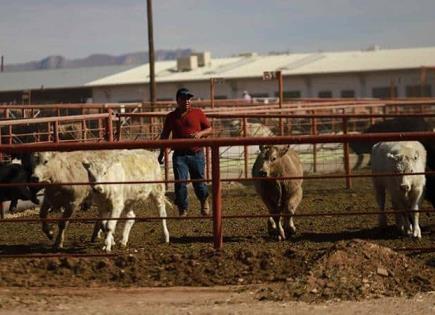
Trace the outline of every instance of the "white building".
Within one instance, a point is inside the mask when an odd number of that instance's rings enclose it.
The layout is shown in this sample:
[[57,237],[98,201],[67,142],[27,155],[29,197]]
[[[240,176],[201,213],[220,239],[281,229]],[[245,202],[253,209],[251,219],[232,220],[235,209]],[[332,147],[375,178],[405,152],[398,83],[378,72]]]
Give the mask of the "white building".
[[[198,98],[205,99],[210,98],[210,78],[224,78],[223,82],[215,85],[215,99],[240,98],[245,90],[253,97],[274,97],[278,95],[278,85],[276,80],[263,81],[263,71],[281,71],[284,78],[284,98],[300,97],[304,98],[353,97],[358,98],[373,97],[380,98],[391,97],[432,96],[435,86],[435,47],[398,49],[380,49],[376,47],[365,51],[329,52],[267,55],[245,54],[228,58],[211,58],[210,53],[199,53],[182,60],[156,62],[155,68],[157,87],[157,100],[173,100],[176,90],[181,87],[188,87]],[[148,100],[149,64],[137,66],[119,66],[8,73],[0,73],[0,103],[9,100],[4,96],[19,95],[24,90],[31,90],[35,98],[43,91],[49,103],[51,93],[67,95],[69,91],[79,101],[91,98],[93,102],[138,102]],[[68,99],[60,100],[59,96],[51,101],[72,102]]]

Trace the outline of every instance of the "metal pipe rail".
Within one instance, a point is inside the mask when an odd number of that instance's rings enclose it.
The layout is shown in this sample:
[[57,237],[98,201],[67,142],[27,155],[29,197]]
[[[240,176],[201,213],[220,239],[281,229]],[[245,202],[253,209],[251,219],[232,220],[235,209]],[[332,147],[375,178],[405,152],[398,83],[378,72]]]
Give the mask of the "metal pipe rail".
[[262,137],[238,138],[202,139],[186,139],[143,141],[109,142],[107,143],[68,143],[52,144],[8,145],[0,146],[0,152],[20,152],[53,151],[91,150],[154,148],[162,148],[171,147],[176,149],[194,146],[211,146],[212,164],[213,215],[213,223],[214,245],[217,250],[223,247],[222,220],[221,187],[219,160],[219,150],[220,146],[240,145],[279,144],[305,144],[337,142],[347,143],[351,141],[390,140],[410,140],[435,139],[435,133],[431,132],[410,132],[408,133],[394,133],[351,135],[347,134],[341,135],[292,136]]
[[[109,117],[111,115],[108,113],[102,113],[100,114],[74,115],[68,116],[45,117],[39,118],[20,119],[8,120],[0,120],[0,127],[5,126],[32,124],[44,123],[57,122],[74,121],[91,120],[104,119]],[[114,117],[114,120],[119,118]]]
[[40,105],[36,104],[24,105],[16,105],[18,104],[10,105],[4,105],[0,104],[0,111],[9,110],[13,109],[14,110],[30,110],[34,109],[41,110],[66,109],[106,109],[110,108],[115,109],[123,107],[126,108],[133,108],[142,107],[143,103],[87,103],[72,103],[70,104],[46,104]]
[[[277,180],[295,180],[300,179],[305,180],[328,179],[351,178],[383,177],[396,177],[406,175],[410,176],[425,175],[435,175],[435,171],[425,171],[427,172],[405,173],[378,173],[356,174],[352,174],[348,175],[344,174],[328,175],[304,176],[289,176],[271,177],[273,176],[263,177],[237,178],[221,178],[221,182],[244,182],[264,180],[264,181]],[[130,181],[92,182],[94,183],[86,182],[75,182],[53,183],[18,182],[14,183],[0,183],[0,188],[6,187],[17,187],[21,186],[40,187],[72,186],[105,185],[128,185],[143,184],[176,183],[189,183],[204,182],[209,183],[213,181],[209,179],[189,179],[187,180],[165,180],[143,181]]]
[[[397,113],[391,114],[290,114],[286,113],[282,114],[277,114],[273,113],[271,114],[249,113],[211,113],[206,115],[210,118],[235,118],[233,119],[251,118],[302,118],[306,119],[311,118],[329,118],[342,119],[346,118],[350,119],[355,118],[384,118],[407,117],[435,117],[435,113],[411,113],[401,114]],[[116,113],[116,117],[165,117],[167,113],[159,112],[138,112],[134,113]]]
[[36,144],[23,144],[17,145],[7,144],[0,146],[0,152],[8,153],[17,152],[23,153],[28,152],[55,151],[91,150],[130,149],[156,149],[170,147],[174,149],[183,149],[195,146],[203,147],[208,146],[215,148],[222,146],[265,145],[300,144],[333,143],[347,143],[355,141],[382,141],[386,140],[391,141],[422,140],[435,139],[435,132],[406,132],[394,133],[390,133],[326,135],[316,135],[263,137],[228,137],[209,139],[181,139],[138,141],[129,141],[94,143],[64,143],[54,144],[50,143]]
[[[287,99],[282,103],[282,107],[291,106],[317,106],[321,107],[325,106],[344,105],[354,106],[378,103],[388,105],[386,106],[395,105],[428,105],[435,104],[435,98],[421,98],[389,99],[373,99],[369,98],[365,99],[307,99],[301,98],[299,99]],[[0,104],[0,111],[9,110],[40,110],[73,109],[96,109],[101,110],[110,108],[115,109],[124,108],[128,109],[141,108],[145,109],[152,105],[148,102],[136,103],[81,103],[59,104],[32,104],[28,105],[6,104]],[[278,103],[266,105],[252,103],[248,103],[242,99],[228,99],[224,100],[213,100],[215,107],[225,107],[258,108],[270,106],[278,106]],[[169,102],[157,102],[153,104],[159,108],[166,108],[176,105],[174,100]],[[210,98],[205,100],[195,100],[193,105],[208,107],[211,102]]]
[[[407,213],[409,210],[388,210],[384,211],[363,211],[341,212],[321,212],[307,213],[285,214],[259,214],[227,215],[222,215],[221,219],[234,219],[257,218],[282,217],[292,217],[296,218],[301,217],[314,217],[353,216],[360,216],[362,215],[367,216],[383,214],[390,215],[401,213]],[[73,223],[93,224],[100,221],[125,221],[132,220],[131,218],[122,217],[118,218],[104,217],[91,217],[87,218],[51,218],[43,219],[37,218],[33,219],[29,218],[7,219],[0,219],[0,223],[57,223],[67,221]],[[171,220],[200,220],[204,221],[213,219],[213,218],[201,216],[191,216],[187,217],[171,216],[162,217],[154,216],[145,216],[147,217],[136,216],[133,220],[139,222],[161,221],[162,219]],[[430,208],[428,209],[422,209],[412,212],[421,213],[434,213],[435,209]]]

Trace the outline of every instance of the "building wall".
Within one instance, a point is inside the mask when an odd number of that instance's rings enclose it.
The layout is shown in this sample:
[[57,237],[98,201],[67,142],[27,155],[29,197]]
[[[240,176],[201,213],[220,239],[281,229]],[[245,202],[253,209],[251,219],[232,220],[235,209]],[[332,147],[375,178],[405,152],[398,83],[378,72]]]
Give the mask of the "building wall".
[[129,86],[113,86],[93,88],[93,103],[106,103],[129,102],[142,102],[146,96],[148,99],[148,92],[145,88],[145,86],[137,85],[133,85]]
[[354,97],[362,97],[363,93],[361,89],[362,82],[357,74],[348,74],[346,75],[315,76],[311,77],[311,93],[307,92],[306,97],[321,97],[320,93],[330,92],[332,98],[337,98],[341,97],[341,91],[353,91],[355,95]]
[[[305,98],[316,97],[331,97],[336,98],[343,97],[343,90],[348,97],[362,98],[367,97],[374,97],[373,92],[377,89],[378,93],[384,92],[390,94],[392,82],[396,90],[396,97],[407,97],[407,87],[420,85],[420,70],[404,70],[402,71],[338,74],[315,75],[311,76],[284,77],[284,97],[301,97]],[[248,91],[253,97],[277,97],[279,88],[277,80],[248,79],[228,79],[215,84],[215,98],[241,98],[243,91]],[[133,85],[127,86],[98,87],[93,89],[93,102],[136,102],[149,99],[148,85]],[[183,87],[190,89],[197,98],[206,99],[210,98],[210,80],[205,81],[177,82],[157,83],[157,100],[174,100],[177,89]],[[435,73],[429,73],[426,80],[430,86],[432,96],[435,96]]]

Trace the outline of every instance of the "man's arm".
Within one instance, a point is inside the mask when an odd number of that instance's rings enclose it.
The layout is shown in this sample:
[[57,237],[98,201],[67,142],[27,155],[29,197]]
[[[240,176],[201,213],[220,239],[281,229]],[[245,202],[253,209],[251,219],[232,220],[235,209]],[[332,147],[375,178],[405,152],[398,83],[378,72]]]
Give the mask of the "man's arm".
[[211,126],[198,132],[193,134],[192,135],[193,138],[198,139],[208,137],[212,132],[213,131]]
[[208,137],[212,132],[213,131],[211,125],[203,111],[200,111],[200,115],[199,117],[202,130],[191,135],[192,137],[193,138],[198,139]]

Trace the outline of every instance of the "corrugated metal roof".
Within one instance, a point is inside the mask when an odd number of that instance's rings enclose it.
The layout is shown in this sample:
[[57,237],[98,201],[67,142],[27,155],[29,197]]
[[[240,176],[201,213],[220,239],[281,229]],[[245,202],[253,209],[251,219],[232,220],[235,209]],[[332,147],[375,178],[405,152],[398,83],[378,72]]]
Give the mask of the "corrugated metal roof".
[[[290,54],[240,57],[224,58],[213,58],[211,66],[201,67],[191,71],[181,72],[176,72],[176,61],[156,62],[156,81],[161,82],[194,81],[199,80],[206,80],[212,77],[237,78],[246,78],[261,77],[264,71],[282,70],[284,75],[293,75],[373,71],[407,69],[414,69],[424,66],[430,66],[435,65],[435,47],[398,49],[382,50],[337,52],[321,52],[301,54]],[[149,79],[149,65],[144,65],[125,72],[88,83],[87,86],[99,86],[138,83],[146,83]]]
[[[238,78],[246,78],[261,77],[264,71],[270,71],[281,70],[286,75],[320,74],[333,73],[378,71],[385,70],[414,69],[424,66],[435,66],[435,47],[418,48],[338,52],[322,52],[298,54],[264,55],[243,56],[226,58],[213,58],[210,66],[200,67],[191,71],[177,72],[176,61],[165,61],[155,62],[156,82],[179,82],[203,80],[207,80],[211,77]],[[39,89],[42,85],[47,88],[89,87],[132,84],[143,84],[149,81],[149,64],[137,66],[115,66],[59,70],[6,73],[0,73],[0,91],[32,89]]]
[[13,91],[33,89],[39,89],[43,87],[47,89],[70,88],[83,87],[89,82],[112,74],[121,72],[134,67],[135,66],[112,66],[94,67],[71,69],[39,70],[35,71],[15,72],[4,72],[0,73],[0,91]]

